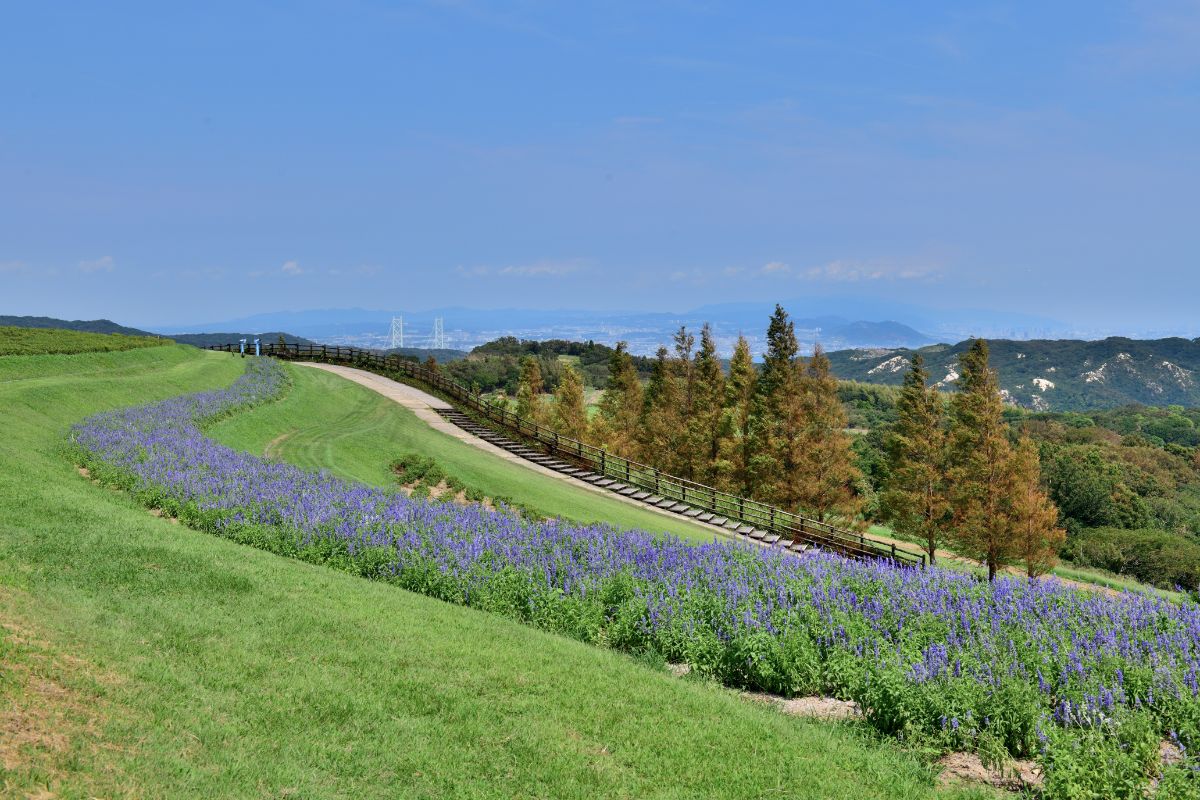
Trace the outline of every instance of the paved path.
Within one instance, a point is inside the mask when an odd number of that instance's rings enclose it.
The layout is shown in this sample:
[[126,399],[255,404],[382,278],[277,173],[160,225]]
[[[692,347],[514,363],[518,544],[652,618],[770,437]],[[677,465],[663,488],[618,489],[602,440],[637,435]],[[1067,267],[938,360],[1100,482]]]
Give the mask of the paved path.
[[[291,362],[297,365],[329,372],[373,390],[410,410],[420,419],[435,429],[508,462],[601,495],[609,499],[655,513],[678,522],[681,517],[670,512],[630,499],[532,462],[469,433],[441,416],[436,409],[452,409],[453,405],[426,392],[368,371],[350,367],[323,363]],[[688,519],[688,525],[735,539],[727,529]]]

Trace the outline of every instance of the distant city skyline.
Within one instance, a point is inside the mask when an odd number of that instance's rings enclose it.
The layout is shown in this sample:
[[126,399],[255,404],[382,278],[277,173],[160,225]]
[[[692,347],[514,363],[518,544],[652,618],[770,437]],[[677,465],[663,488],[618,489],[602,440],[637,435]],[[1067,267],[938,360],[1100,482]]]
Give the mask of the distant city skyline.
[[1200,2],[1160,3],[930,4],[430,3],[21,4],[6,10],[0,47],[0,313],[114,319],[131,325],[158,326],[228,320],[268,311],[366,306],[383,310],[461,307],[678,312],[717,303],[805,299],[810,309],[854,295],[870,309],[854,319],[906,321],[890,304],[946,313],[969,307],[1054,320],[1066,332],[1200,335],[1195,308],[1200,280]]

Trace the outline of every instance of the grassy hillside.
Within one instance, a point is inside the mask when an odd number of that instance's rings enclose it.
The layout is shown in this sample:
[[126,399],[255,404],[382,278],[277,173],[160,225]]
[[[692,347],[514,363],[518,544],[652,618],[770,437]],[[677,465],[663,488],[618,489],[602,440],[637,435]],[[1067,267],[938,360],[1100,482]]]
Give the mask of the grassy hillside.
[[132,336],[120,334],[93,333],[42,328],[10,327],[0,327],[0,356],[17,355],[61,354],[120,351],[168,344],[169,340],[148,336]]
[[619,656],[478,613],[202,535],[148,514],[124,495],[94,486],[63,458],[61,442],[69,424],[93,412],[230,383],[244,362],[180,346],[86,356],[13,356],[0,359],[0,409],[7,428],[0,444],[0,689],[0,796],[283,797],[934,797],[928,770],[894,747],[870,742],[850,728],[795,720],[702,683],[682,681]]
[[149,332],[138,329],[120,325],[108,319],[88,320],[67,320],[47,317],[33,316],[20,316],[0,315],[0,326],[31,328],[47,328],[85,332],[112,334],[120,334],[128,336],[154,336]]
[[[1177,338],[1142,340],[1115,337],[1097,341],[1053,340],[1018,341],[990,340],[991,364],[998,371],[1002,388],[1011,402],[1035,410],[1069,411],[1112,408],[1133,403],[1149,405],[1200,405],[1200,341]],[[951,386],[957,374],[958,356],[970,346],[969,340],[955,345],[935,345],[914,350],[904,349],[845,350],[829,353],[835,374],[844,379],[900,386],[912,353],[921,353],[934,380]]]
[[615,497],[574,486],[504,460],[430,428],[408,410],[370,390],[326,372],[287,364],[295,385],[286,399],[230,418],[212,428],[213,438],[233,447],[258,453],[267,452],[302,467],[326,468],[343,477],[379,486],[396,486],[396,479],[388,466],[400,456],[414,453],[433,457],[445,472],[491,497],[505,497],[550,516],[556,515],[582,522],[604,521],[622,527],[669,532],[691,540],[710,541],[716,536],[711,530],[619,501]]

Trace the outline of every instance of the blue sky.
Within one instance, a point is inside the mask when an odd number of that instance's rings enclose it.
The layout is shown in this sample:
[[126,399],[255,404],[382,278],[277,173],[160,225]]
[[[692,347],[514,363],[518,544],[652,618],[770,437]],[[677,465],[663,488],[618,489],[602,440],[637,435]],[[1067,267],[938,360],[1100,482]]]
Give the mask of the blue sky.
[[978,306],[1052,316],[1084,326],[1200,330],[1200,1],[1151,3],[415,3],[8,3],[0,20],[0,312],[113,318],[140,325],[226,319],[260,311],[352,306],[411,310],[446,305],[680,310],[709,303],[853,294],[944,308]]

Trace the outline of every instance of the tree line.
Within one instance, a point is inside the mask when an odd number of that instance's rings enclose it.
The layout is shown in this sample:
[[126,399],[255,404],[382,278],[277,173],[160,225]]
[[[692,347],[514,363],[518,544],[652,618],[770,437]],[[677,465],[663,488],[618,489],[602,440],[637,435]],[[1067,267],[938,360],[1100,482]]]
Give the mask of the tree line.
[[[563,365],[554,394],[547,395],[537,358],[523,358],[516,396],[516,412],[567,435],[669,473],[844,527],[864,528],[863,499],[869,488],[857,465],[847,417],[828,358],[818,345],[810,357],[802,357],[793,324],[784,308],[777,306],[769,322],[761,366],[754,363],[748,341],[740,335],[727,370],[723,369],[709,324],[702,327],[699,338],[682,326],[673,337],[673,348],[660,347],[644,385],[623,342],[609,356],[609,380],[593,415],[589,415],[581,376],[570,364]],[[921,541],[933,563],[940,545],[949,542],[985,563],[992,578],[1003,566],[1022,561],[1031,577],[1052,568],[1065,533],[1057,527],[1058,511],[1041,487],[1038,448],[1026,437],[1013,438],[1004,419],[996,373],[988,367],[987,342],[977,339],[961,357],[957,391],[949,400],[932,386],[919,354],[914,356],[897,403],[897,418],[887,438],[887,472],[880,496],[880,515],[902,536]]]

